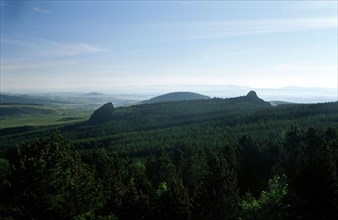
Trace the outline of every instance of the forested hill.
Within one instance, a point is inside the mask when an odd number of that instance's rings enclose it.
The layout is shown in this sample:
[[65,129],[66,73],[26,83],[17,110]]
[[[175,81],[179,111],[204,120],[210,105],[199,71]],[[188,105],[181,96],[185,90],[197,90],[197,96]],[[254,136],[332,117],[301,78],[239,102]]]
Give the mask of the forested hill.
[[[189,119],[194,120],[201,117],[206,118],[212,118],[216,116],[232,113],[239,110],[243,111],[263,107],[269,107],[270,103],[266,102],[258,97],[255,91],[251,91],[245,96],[226,99],[220,99],[218,98],[210,99],[206,96],[202,96],[194,93],[174,93],[168,94],[154,98],[157,102],[121,108],[114,109],[111,103],[107,103],[94,112],[88,122],[92,124],[105,122],[115,120],[127,119],[134,123],[140,120],[147,124],[147,120],[153,121],[155,120],[159,123],[167,120],[172,121],[185,119],[189,121]],[[179,101],[180,98],[188,98],[188,96],[193,100],[183,100]],[[197,99],[193,99],[194,96]]]
[[34,128],[33,130],[0,135],[0,215],[6,219],[171,219],[222,219],[226,220],[239,219],[247,220],[258,219],[338,219],[338,149],[337,116],[338,102],[314,104],[272,106],[259,98],[254,91],[245,96],[227,99],[214,99],[156,103],[116,108],[109,102],[93,113],[90,121],[61,127]]
[[97,135],[99,130],[100,136],[113,133],[166,127],[170,126],[174,126],[203,121],[213,120],[226,117],[230,117],[240,114],[248,114],[260,110],[271,108],[271,105],[258,97],[255,92],[251,91],[245,96],[226,99],[217,98],[169,102],[163,102],[146,104],[115,108],[111,103],[107,103],[95,111],[87,122],[64,128],[62,130],[73,133],[74,127],[77,130],[85,131],[87,137],[93,137]]
[[[224,121],[225,125],[231,126],[254,123],[262,123],[275,122],[278,120],[286,121],[291,120],[287,125],[290,126],[291,121],[301,120],[301,123],[311,125],[314,118],[325,113],[329,118],[336,110],[337,103],[318,104],[306,105],[286,105],[273,107],[267,102],[259,98],[255,92],[251,91],[247,95],[238,97],[225,99],[219,98],[171,102],[165,102],[137,105],[126,107],[119,107],[115,108],[111,103],[106,104],[94,112],[90,120],[86,122],[63,126],[57,128],[68,137],[77,141],[90,138],[101,138],[125,132],[138,131],[153,129],[158,129],[179,126],[185,126],[194,123],[212,123],[216,121]],[[29,131],[23,139],[46,135],[56,128],[52,127],[23,129],[7,129],[0,130],[0,139],[5,146],[21,141],[23,130]],[[304,122],[303,117],[313,116]],[[318,124],[327,122],[324,121]]]
[[[110,103],[105,104],[93,113],[90,119],[86,122],[62,127],[58,126],[57,128],[68,136],[77,141],[87,138],[95,137],[100,138],[110,135],[123,132],[150,129],[156,129],[177,126],[206,121],[210,121],[230,117],[233,122],[240,114],[249,117],[250,113],[254,115],[256,111],[272,108],[270,104],[258,98],[255,92],[249,92],[248,95],[233,98],[223,99],[219,98],[169,102],[165,102],[137,105],[126,107],[120,107],[116,108]],[[40,128],[28,127],[22,128],[4,129],[0,130],[0,139],[6,139],[2,141],[4,146],[8,145],[39,136],[45,136],[57,127],[52,127]],[[24,134],[25,138],[21,135],[23,131],[30,131]]]
[[144,103],[151,103],[166,102],[179,101],[192,100],[209,99],[210,97],[196,93],[190,92],[171,92],[173,93],[169,93],[152,98],[148,100],[146,100],[140,103],[146,104]]

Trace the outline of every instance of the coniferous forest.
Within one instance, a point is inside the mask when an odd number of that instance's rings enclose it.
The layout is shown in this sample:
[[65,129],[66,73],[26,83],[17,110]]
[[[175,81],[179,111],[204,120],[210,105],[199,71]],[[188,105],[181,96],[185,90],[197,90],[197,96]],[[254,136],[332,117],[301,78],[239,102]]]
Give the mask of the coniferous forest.
[[0,216],[4,219],[264,219],[338,219],[338,103],[296,104],[273,106],[257,97],[253,91],[246,96],[227,99],[211,99],[145,104],[115,108],[110,102],[94,112],[88,121],[60,126],[40,127],[23,127],[1,130],[0,167]]

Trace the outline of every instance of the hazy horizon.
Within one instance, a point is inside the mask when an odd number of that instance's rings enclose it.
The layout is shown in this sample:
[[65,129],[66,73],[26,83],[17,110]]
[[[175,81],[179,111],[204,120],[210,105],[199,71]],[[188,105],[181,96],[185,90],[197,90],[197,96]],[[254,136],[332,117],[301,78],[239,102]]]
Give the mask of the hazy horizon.
[[212,85],[182,86],[175,86],[171,87],[157,85],[159,86],[127,87],[111,90],[44,90],[38,91],[34,90],[32,91],[28,90],[16,91],[2,91],[2,94],[44,96],[67,97],[72,97],[81,96],[87,93],[97,92],[107,96],[123,99],[129,99],[142,101],[160,95],[173,92],[194,92],[211,97],[228,98],[246,95],[250,91],[256,91],[259,97],[267,101],[284,101],[298,103],[310,103],[327,102],[338,101],[338,92],[336,88],[294,87],[270,88],[254,88],[246,86],[226,85],[217,85],[219,86]]
[[154,93],[194,88],[203,91],[207,88],[234,85],[250,88],[275,89],[287,87],[320,88],[337,89],[337,1],[331,1],[238,1],[213,2],[177,1],[128,1],[124,2],[114,1],[70,1],[1,1],[1,92],[61,92],[78,91],[87,92],[96,91],[103,92],[134,91],[143,93],[154,87]]

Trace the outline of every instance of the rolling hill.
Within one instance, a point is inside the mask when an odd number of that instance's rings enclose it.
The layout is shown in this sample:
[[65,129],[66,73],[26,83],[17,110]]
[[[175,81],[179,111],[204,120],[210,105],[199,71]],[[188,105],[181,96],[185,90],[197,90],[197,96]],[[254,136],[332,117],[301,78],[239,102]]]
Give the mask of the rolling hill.
[[19,104],[40,105],[59,104],[66,104],[70,102],[64,101],[51,99],[46,97],[35,96],[23,95],[14,95],[0,94],[0,103],[1,105],[8,104]]
[[77,129],[86,130],[87,136],[90,137],[97,135],[97,131],[102,129],[103,135],[113,132],[122,132],[127,131],[148,129],[158,127],[164,127],[209,120],[213,120],[227,116],[232,116],[241,113],[254,111],[271,107],[271,105],[258,97],[253,91],[247,94],[249,95],[225,99],[219,98],[207,99],[187,100],[171,102],[165,102],[149,103],[124,107],[120,107],[114,108],[113,104],[109,102],[105,104],[93,112],[93,113],[88,121],[73,125],[69,127],[66,126],[61,129],[68,133],[76,133]]
[[[311,116],[311,120],[306,124],[311,125],[312,121],[316,121],[325,116],[328,120],[324,119],[319,123],[331,124],[335,122],[332,120],[334,109],[337,103],[328,103],[308,105],[301,104],[273,106],[269,103],[259,98],[255,92],[251,91],[247,95],[238,97],[224,99],[218,98],[167,102],[149,103],[123,107],[114,107],[112,103],[108,103],[93,112],[89,120],[69,125],[65,125],[58,128],[66,136],[77,142],[86,142],[93,137],[96,142],[103,142],[120,134],[131,134],[134,132],[150,132],[154,130],[175,128],[180,129],[187,126],[198,126],[203,124],[213,127],[215,123],[220,123],[221,128],[226,125],[227,129],[234,126],[242,129],[243,126],[249,126],[251,132],[250,124],[258,125],[263,122],[272,124],[283,122],[283,126],[289,127],[291,123],[296,123],[299,119],[299,123],[303,123],[305,117]],[[51,126],[43,129],[32,130],[28,136],[32,137],[43,136],[56,128]],[[6,132],[6,135],[16,135],[15,141],[20,141],[19,133]],[[236,136],[236,129],[230,131]],[[123,135],[123,139],[127,138]]]
[[[210,99],[209,97],[194,93],[182,92],[165,94],[148,100],[152,102],[128,107],[114,109],[112,103],[107,103],[95,111],[88,122],[92,124],[106,122],[112,120],[133,120],[133,124],[143,120],[144,125],[149,124],[149,122],[154,121],[154,117],[160,123],[168,120],[169,123],[178,119],[174,118],[171,118],[174,112],[176,118],[183,118],[186,120],[202,117],[212,117],[216,115],[232,112],[239,108],[248,109],[270,106],[270,104],[259,98],[255,92],[251,91],[247,95],[228,99],[217,99],[219,98]],[[186,99],[188,98],[197,98],[190,100],[179,100],[182,99]]]
[[52,108],[46,106],[34,105],[27,105],[29,104],[23,105],[16,105],[12,104],[14,105],[0,105],[0,117],[12,116],[19,115],[34,115],[57,114],[57,111]]
[[83,94],[83,96],[92,97],[96,97],[109,96],[101,93],[95,92],[91,92],[89,93]]
[[190,92],[171,92],[173,93],[169,93],[152,98],[148,100],[146,100],[142,102],[143,104],[148,103],[168,102],[179,101],[194,100],[209,99],[210,97],[196,93]]

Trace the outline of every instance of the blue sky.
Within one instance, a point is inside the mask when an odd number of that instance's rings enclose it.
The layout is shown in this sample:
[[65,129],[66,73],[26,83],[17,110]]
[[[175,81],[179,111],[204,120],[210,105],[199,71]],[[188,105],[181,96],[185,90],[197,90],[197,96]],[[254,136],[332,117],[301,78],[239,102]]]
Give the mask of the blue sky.
[[37,91],[112,91],[118,89],[147,86],[161,86],[236,85],[260,88],[275,88],[291,86],[337,88],[337,1],[201,1],[186,1],[182,2],[170,1],[68,1],[1,1],[1,91],[20,91],[24,90]]

